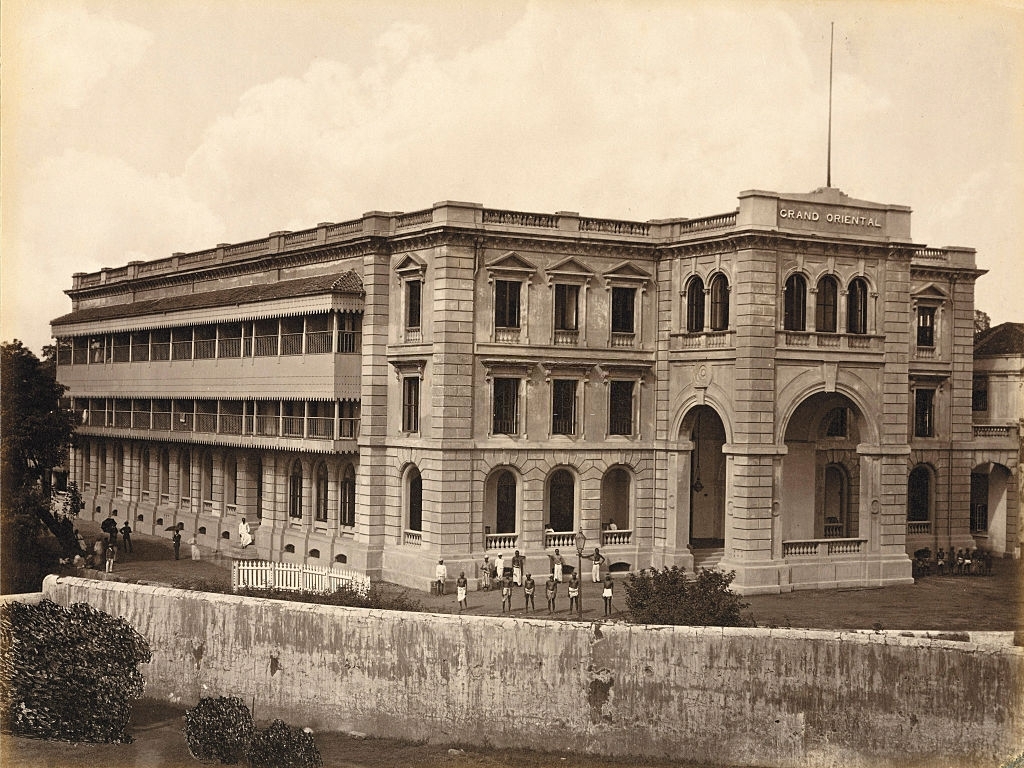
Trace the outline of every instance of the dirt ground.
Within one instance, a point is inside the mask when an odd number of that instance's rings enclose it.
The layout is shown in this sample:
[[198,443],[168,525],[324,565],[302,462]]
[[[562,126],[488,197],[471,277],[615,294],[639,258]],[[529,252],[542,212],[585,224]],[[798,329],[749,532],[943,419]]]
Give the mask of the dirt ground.
[[[997,559],[992,576],[928,576],[911,585],[881,589],[807,591],[744,598],[759,626],[834,629],[904,629],[958,631],[1024,631],[1024,595],[1021,562]],[[187,753],[182,733],[183,709],[148,699],[135,705],[129,731],[135,740],[132,744],[101,745],[48,742],[5,736],[0,739],[0,765],[21,768],[190,768],[197,764]],[[626,766],[653,768],[692,765],[678,759],[665,762],[611,759],[520,750],[486,750],[463,746],[461,753],[450,753],[451,745],[415,744],[384,739],[357,739],[340,733],[319,733],[314,737],[328,768],[388,768],[444,766],[450,768],[622,768]],[[114,578],[165,584],[181,584],[198,581],[230,584],[230,559],[204,551],[202,561],[174,560],[168,532],[167,538],[136,535],[133,552],[116,564]],[[501,615],[501,597],[496,591],[470,593],[468,613],[476,615]],[[563,592],[555,613],[548,615],[545,604],[537,611],[524,610],[522,593],[516,595],[511,615],[572,621]],[[427,610],[443,613],[459,612],[454,597],[409,591]],[[597,584],[584,583],[584,620],[604,620]],[[98,525],[84,520],[79,527],[90,544],[100,535]],[[612,621],[622,620],[624,604],[621,585],[617,585]]]

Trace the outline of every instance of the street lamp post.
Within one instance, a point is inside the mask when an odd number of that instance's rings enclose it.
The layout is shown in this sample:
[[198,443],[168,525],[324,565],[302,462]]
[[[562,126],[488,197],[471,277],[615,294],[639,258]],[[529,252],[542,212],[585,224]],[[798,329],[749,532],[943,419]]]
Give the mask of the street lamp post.
[[583,552],[587,539],[583,532],[581,527],[575,535],[575,544],[578,556],[578,567],[577,571],[578,589],[577,603],[578,615],[582,619],[582,585],[583,581],[582,572],[582,562]]

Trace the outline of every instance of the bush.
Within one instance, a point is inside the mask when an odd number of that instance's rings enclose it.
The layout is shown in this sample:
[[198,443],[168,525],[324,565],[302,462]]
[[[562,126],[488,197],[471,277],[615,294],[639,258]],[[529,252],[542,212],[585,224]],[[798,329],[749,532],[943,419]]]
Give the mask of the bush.
[[189,752],[195,759],[205,761],[217,760],[226,764],[235,764],[242,760],[255,731],[255,726],[250,711],[241,699],[234,697],[204,698],[194,707],[186,711],[184,733]]
[[694,580],[684,571],[674,567],[659,572],[631,574],[625,585],[626,601],[631,621],[635,623],[705,626],[756,626],[752,616],[742,613],[748,606],[729,587],[736,573],[702,569]]
[[252,740],[247,753],[249,768],[323,768],[323,761],[311,734],[299,729],[293,729],[280,720],[274,720],[270,727],[265,730],[257,731]]
[[0,722],[5,730],[24,736],[82,742],[131,742],[131,737],[126,733],[132,702],[142,696],[144,680],[136,665],[150,661],[151,655],[148,643],[128,622],[80,603],[64,608],[47,599],[36,605],[13,602],[0,606]]
[[389,585],[373,583],[365,594],[350,586],[345,585],[331,593],[315,593],[276,589],[241,588],[235,593],[244,596],[326,605],[416,612],[424,610],[421,602],[409,596],[406,591]]

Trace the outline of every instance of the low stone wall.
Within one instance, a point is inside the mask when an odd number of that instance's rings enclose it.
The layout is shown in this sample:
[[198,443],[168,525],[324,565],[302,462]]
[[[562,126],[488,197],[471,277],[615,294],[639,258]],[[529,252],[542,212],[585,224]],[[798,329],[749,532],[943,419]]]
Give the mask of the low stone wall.
[[329,607],[52,576],[44,582],[44,595],[63,605],[82,601],[130,621],[150,642],[154,658],[144,671],[148,696],[194,704],[200,696],[236,695],[254,707],[258,719],[280,716],[291,724],[398,738],[621,755],[664,757],[698,763],[769,766],[847,766],[888,764],[997,765],[1023,751],[1024,648],[885,633],[673,627],[388,612]]

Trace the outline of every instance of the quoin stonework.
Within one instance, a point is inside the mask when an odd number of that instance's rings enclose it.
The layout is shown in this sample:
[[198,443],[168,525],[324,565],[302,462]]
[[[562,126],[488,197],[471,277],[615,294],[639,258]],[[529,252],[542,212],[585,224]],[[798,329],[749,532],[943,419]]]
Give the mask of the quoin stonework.
[[444,202],[414,213],[370,212],[357,219],[74,276],[71,312],[51,323],[58,345],[58,374],[81,421],[68,471],[84,493],[87,516],[128,515],[137,531],[158,534],[179,523],[202,544],[236,554],[239,519],[250,522],[260,558],[325,565],[340,562],[376,577],[426,589],[441,558],[451,574],[476,578],[483,555],[525,553],[527,570],[545,572],[555,547],[574,564],[577,529],[604,554],[612,572],[667,565],[734,569],[740,593],[910,583],[912,553],[922,548],[986,548],[1003,555],[1018,548],[1021,328],[1013,323],[989,330],[1013,351],[974,357],[975,252],[968,248],[929,248],[912,241],[910,208],[856,200],[826,187],[807,194],[743,191],[737,210],[716,216],[639,222],[490,209],[473,203]]

